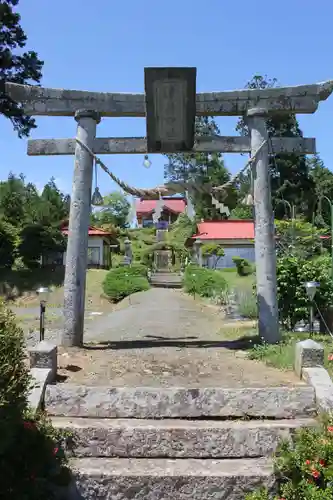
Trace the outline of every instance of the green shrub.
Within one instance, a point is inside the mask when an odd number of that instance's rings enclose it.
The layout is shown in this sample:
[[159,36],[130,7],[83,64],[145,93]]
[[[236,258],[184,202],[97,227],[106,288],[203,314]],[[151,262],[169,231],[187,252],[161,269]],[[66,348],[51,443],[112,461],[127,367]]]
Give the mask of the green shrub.
[[62,444],[63,436],[54,429],[43,413],[32,414],[28,407],[27,398],[28,392],[31,386],[31,381],[28,369],[25,364],[24,339],[22,330],[16,326],[14,315],[0,302],[0,428],[0,465],[1,469],[0,498],[14,500],[50,500],[54,498],[54,493],[57,486],[65,486],[69,481],[69,474],[65,466],[66,461]]
[[132,276],[136,276],[147,277],[147,274],[148,270],[147,266],[141,263],[134,263],[130,266],[126,266],[128,267],[127,273],[131,275]]
[[320,254],[322,250],[322,241],[320,237],[322,234],[323,230],[314,227],[312,223],[303,221],[302,219],[296,219],[292,220],[275,220],[275,224],[277,241],[278,256],[296,255],[305,259],[311,257],[316,254]]
[[124,260],[124,255],[119,253],[112,253],[111,256],[111,264],[112,264],[110,269],[114,269],[120,267],[122,264]]
[[315,300],[321,312],[325,311],[328,307],[332,305],[333,297],[333,283],[331,277],[331,263],[330,256],[324,256],[311,260],[306,259],[296,256],[285,256],[277,260],[277,281],[278,301],[280,316],[281,320],[288,329],[293,329],[297,322],[308,318],[308,312],[309,302],[303,282],[314,281],[321,283],[316,293]]
[[[278,485],[277,487],[278,491],[274,499],[295,500],[331,500],[333,497],[333,422],[332,417],[325,416],[317,427],[303,428],[296,432],[293,442],[287,441],[282,441],[278,449],[275,460],[275,468]],[[266,489],[262,489],[246,495],[246,500],[267,500],[272,498]]]
[[227,289],[227,283],[223,276],[217,271],[209,269],[193,266],[195,265],[190,265],[186,267],[184,275],[184,288],[186,292],[192,295],[198,295],[204,297],[213,297],[221,293],[222,291]]
[[240,256],[234,256],[232,259],[236,266],[237,272],[240,276],[247,276],[253,273],[253,268],[251,264],[247,259],[239,257]]
[[103,290],[105,295],[113,302],[117,302],[134,293],[141,291],[147,291],[150,287],[147,278],[147,270],[145,266],[138,264],[137,265],[120,267],[115,269],[111,269],[107,274],[103,283]]
[[251,319],[256,319],[258,316],[258,310],[257,299],[255,295],[249,291],[237,291],[238,306],[239,312],[243,317]]
[[148,271],[146,266],[142,264],[138,263],[135,263],[131,265],[121,266],[115,268],[111,268],[109,272],[112,273],[112,276],[117,277],[123,277],[124,275],[129,276],[137,276],[146,277]]

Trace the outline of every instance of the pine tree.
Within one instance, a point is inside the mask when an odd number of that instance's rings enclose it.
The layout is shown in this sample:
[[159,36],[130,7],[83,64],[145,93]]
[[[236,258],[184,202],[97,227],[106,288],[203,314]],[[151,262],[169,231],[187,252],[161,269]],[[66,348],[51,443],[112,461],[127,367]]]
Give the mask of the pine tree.
[[44,63],[38,58],[36,51],[23,51],[27,41],[27,37],[20,23],[21,19],[19,14],[15,10],[20,0],[0,0],[0,112],[11,121],[14,129],[18,134],[19,137],[28,136],[31,129],[36,127],[35,120],[24,114],[21,104],[15,102],[5,93],[5,83],[10,82],[21,84],[26,84],[39,83],[42,77],[41,71]]

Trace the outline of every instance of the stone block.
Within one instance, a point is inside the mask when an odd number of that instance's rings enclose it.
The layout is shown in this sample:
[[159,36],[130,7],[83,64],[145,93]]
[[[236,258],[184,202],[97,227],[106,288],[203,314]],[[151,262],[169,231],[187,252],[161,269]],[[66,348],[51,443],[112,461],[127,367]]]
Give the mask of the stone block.
[[57,346],[47,341],[41,341],[35,346],[29,350],[30,368],[42,368],[51,370],[49,382],[53,382],[56,380],[57,370]]
[[308,340],[301,341],[296,344],[295,355],[294,368],[297,375],[301,378],[303,368],[308,367],[320,367],[324,366],[324,349],[322,345],[316,342],[311,339],[306,339]]
[[72,464],[74,477],[76,481],[77,493],[71,492],[70,500],[95,498],[107,500],[115,499],[120,500],[189,500],[210,500],[214,499],[227,500],[244,500],[245,496],[259,487],[267,486],[269,494],[273,494],[275,479],[271,461],[265,458],[224,460],[198,459],[130,459],[84,458],[73,460]]
[[72,432],[75,436],[75,457],[161,458],[215,458],[220,459],[253,458],[261,456],[269,456],[274,453],[281,439],[288,440],[294,434],[295,430],[305,426],[316,426],[316,420],[311,418],[279,420],[256,420],[250,421],[236,420],[185,420],[165,419],[157,420],[76,418],[52,417],[52,424],[57,429]]
[[47,387],[45,401],[49,414],[53,415],[74,417],[119,418],[158,418],[235,417],[242,418],[246,417],[289,418],[304,417],[315,414],[315,392],[313,388],[308,386],[288,387],[252,388],[194,388],[112,387],[99,387],[79,386],[68,384],[60,384]]
[[31,410],[35,413],[41,407],[44,401],[44,397],[46,386],[50,382],[52,375],[51,369],[45,368],[33,368],[29,371],[31,376],[33,385],[29,393],[28,398],[28,403]]
[[309,367],[307,368],[303,368],[302,375],[305,381],[314,388],[316,397],[316,401],[318,409],[325,412],[333,410],[333,383],[326,369],[322,367]]

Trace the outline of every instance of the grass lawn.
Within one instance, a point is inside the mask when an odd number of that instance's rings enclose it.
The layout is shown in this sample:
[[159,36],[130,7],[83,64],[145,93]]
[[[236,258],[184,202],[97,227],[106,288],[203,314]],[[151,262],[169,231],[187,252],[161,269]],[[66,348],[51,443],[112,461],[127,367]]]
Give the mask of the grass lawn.
[[[6,273],[6,276],[0,277],[2,288],[2,296],[5,298],[4,290],[12,296],[12,300],[7,300],[8,307],[13,307],[20,325],[26,330],[38,328],[39,320],[39,300],[35,290],[40,286],[49,286],[52,290],[46,310],[46,323],[49,328],[60,328],[64,320],[56,309],[62,309],[64,300],[63,275],[63,271],[58,270],[54,271],[42,270],[39,269],[34,271],[11,271]],[[108,271],[104,270],[91,269],[87,271],[86,286],[86,311],[103,312],[111,312],[114,307],[108,300],[102,297],[102,283]],[[98,318],[100,316],[92,316],[88,319]]]
[[[225,339],[239,342],[240,348],[246,351],[249,359],[261,361],[270,366],[283,370],[289,370],[293,369],[294,361],[295,344],[299,341],[309,339],[309,333],[284,333],[281,343],[274,345],[262,344],[255,328],[251,329],[239,326],[232,329],[227,327],[221,329],[221,335]],[[333,352],[333,339],[328,335],[314,334],[313,340],[323,344],[325,351],[325,367],[328,371],[331,377],[333,377],[333,361],[328,361],[328,355]]]
[[[5,276],[0,276],[2,287],[2,294],[0,293],[0,297],[6,298],[6,294],[10,298],[9,303],[16,307],[37,307],[39,304],[39,300],[35,290],[40,286],[46,286],[52,289],[48,305],[48,307],[58,308],[63,306],[64,288],[63,290],[64,274],[62,269],[51,271],[42,269],[28,271],[24,270],[7,272]],[[87,271],[86,284],[86,308],[90,310],[105,305],[107,301],[101,297],[102,291],[102,283],[108,270],[103,270],[91,269]]]
[[252,291],[252,287],[255,281],[255,275],[253,274],[246,276],[239,276],[235,268],[229,269],[222,269],[217,271],[224,277],[228,284],[230,288],[247,291]]

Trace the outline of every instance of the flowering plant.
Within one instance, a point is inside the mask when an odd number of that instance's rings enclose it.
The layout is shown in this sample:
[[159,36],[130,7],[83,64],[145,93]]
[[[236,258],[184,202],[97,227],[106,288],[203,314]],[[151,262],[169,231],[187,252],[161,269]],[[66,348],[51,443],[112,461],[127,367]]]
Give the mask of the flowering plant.
[[321,418],[319,425],[307,428],[302,428],[296,432],[293,441],[282,441],[278,449],[275,458],[275,470],[277,481],[277,495],[272,495],[265,489],[247,495],[246,500],[333,500],[333,415],[326,415]]
[[25,363],[24,340],[23,332],[16,324],[14,314],[0,302],[0,468],[1,472],[0,489],[0,499],[17,500],[49,500],[53,499],[59,486],[66,486],[70,479],[64,451],[66,443],[70,444],[70,436],[65,436],[53,427],[43,412],[32,413],[28,406],[27,396],[31,386],[31,380],[28,368]]

